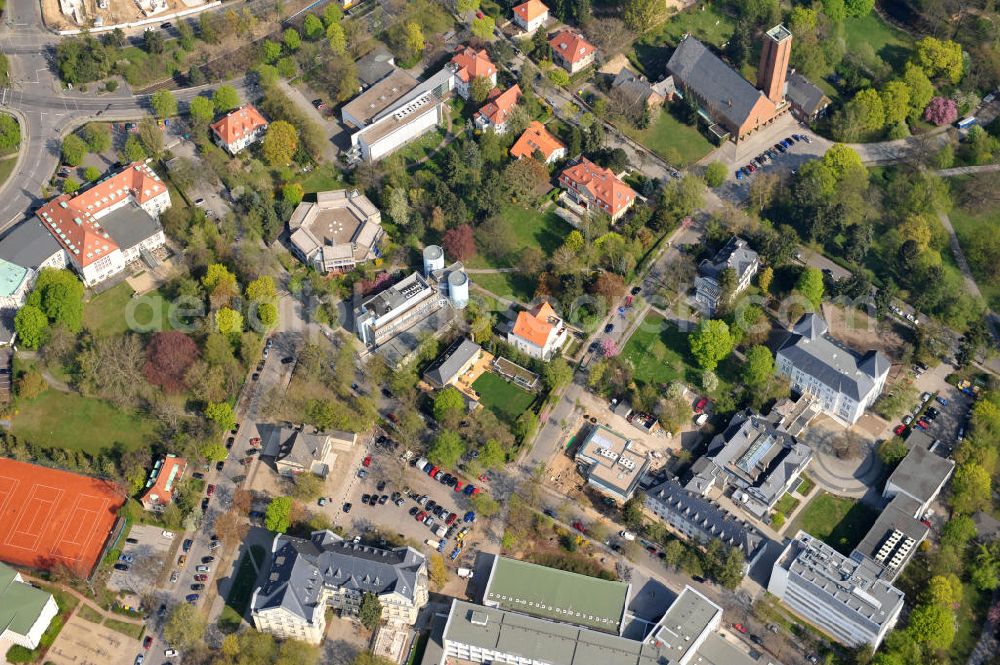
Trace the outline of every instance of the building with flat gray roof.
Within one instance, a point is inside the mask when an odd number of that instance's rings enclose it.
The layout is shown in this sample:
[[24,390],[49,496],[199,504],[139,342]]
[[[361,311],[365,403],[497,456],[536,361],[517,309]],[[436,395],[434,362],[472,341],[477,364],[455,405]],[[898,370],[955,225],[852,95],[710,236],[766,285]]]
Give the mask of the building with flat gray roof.
[[317,193],[317,202],[302,202],[296,208],[288,222],[293,253],[303,262],[322,273],[349,271],[359,264],[375,259],[378,255],[378,244],[384,234],[382,229],[380,212],[365,195],[355,190],[344,189]]
[[577,625],[596,630],[617,635],[621,633],[630,593],[630,584],[586,576],[496,555],[483,596],[483,605]]
[[439,294],[435,285],[430,284],[420,273],[415,272],[386,289],[361,301],[357,306],[354,313],[356,335],[369,347],[377,347],[425,319],[444,306],[444,300]]
[[775,362],[778,373],[789,377],[793,390],[812,396],[821,410],[843,424],[853,425],[882,392],[890,369],[890,360],[876,349],[860,355],[828,335],[828,325],[819,314],[807,313],[801,317],[775,355]]
[[393,54],[382,43],[377,43],[376,47],[370,52],[355,62],[358,80],[361,86],[366,89],[377,83],[396,70]]
[[283,639],[296,639],[318,645],[326,632],[326,608],[333,608],[345,616],[357,616],[364,593],[376,594],[383,606],[382,619],[394,625],[414,625],[419,610],[429,601],[426,558],[411,547],[381,549],[347,541],[329,530],[313,532],[309,540],[278,534],[273,541],[271,567],[266,582],[254,591],[251,601],[251,612],[255,628]]
[[455,662],[545,665],[776,665],[773,661],[752,659],[718,633],[722,614],[721,608],[690,587],[685,587],[661,620],[643,640],[635,640],[589,629],[557,620],[550,620],[511,611],[454,600],[443,622],[435,622],[421,665],[444,665]]
[[650,464],[649,455],[639,453],[630,439],[602,425],[593,426],[579,447],[575,456],[575,461],[583,470],[589,485],[601,492],[623,502],[631,497]]
[[877,649],[885,636],[896,624],[903,606],[904,594],[881,576],[881,567],[863,556],[858,560],[845,556],[820,540],[800,530],[788,544],[775,562],[768,585],[768,591],[781,600],[785,606],[845,645],[852,646],[868,644]]
[[899,494],[882,509],[873,525],[852,553],[850,557],[859,561],[864,557],[882,567],[881,578],[891,582],[899,576],[928,534],[929,528],[919,520],[921,506],[916,500],[904,494]]
[[914,432],[907,438],[906,443],[909,447],[909,451],[887,480],[883,492],[883,497],[890,498],[901,495],[909,496],[919,504],[917,514],[922,516],[939,493],[955,469],[955,461],[939,456],[928,449],[929,437],[921,432]]

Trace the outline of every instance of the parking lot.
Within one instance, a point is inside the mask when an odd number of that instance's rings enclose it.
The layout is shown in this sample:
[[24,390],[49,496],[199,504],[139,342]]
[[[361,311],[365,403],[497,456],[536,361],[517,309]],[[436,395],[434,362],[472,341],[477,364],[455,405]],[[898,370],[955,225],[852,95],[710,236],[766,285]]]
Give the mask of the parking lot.
[[45,655],[45,661],[54,665],[130,665],[134,660],[136,654],[141,652],[141,643],[111,629],[85,620],[75,613],[65,625],[55,641]]
[[132,561],[120,561],[120,565],[127,566],[127,570],[112,569],[107,587],[113,591],[125,591],[137,593],[141,595],[152,590],[156,585],[163,570],[163,565],[174,541],[163,536],[163,528],[145,525],[134,525],[122,543],[122,557],[130,557]]
[[[464,514],[472,509],[470,497],[438,482],[403,461],[394,453],[375,454],[366,470],[367,478],[361,479],[356,477],[358,469],[353,469],[356,478],[347,496],[347,502],[351,503],[350,513],[343,513],[343,504],[332,507],[336,514],[335,523],[340,524],[352,535],[377,530],[385,534],[398,534],[425,553],[433,550],[425,541],[438,539],[431,530],[445,524],[443,519],[434,516],[433,527],[416,521],[410,513],[418,504],[413,498],[406,498],[406,491],[416,495],[426,495],[429,500],[456,514],[455,525],[471,527],[469,537],[476,531],[475,525],[462,523]],[[364,495],[387,496],[386,502],[373,506],[363,503]],[[453,536],[447,543],[443,554],[450,555],[457,541]],[[392,499],[394,492],[402,493],[403,503],[397,506]],[[476,481],[476,485],[486,490],[483,483]],[[418,509],[426,512],[426,504]],[[386,484],[379,490],[380,483]]]
[[[945,382],[943,377],[953,369],[949,365],[943,364],[938,367],[922,373],[917,378],[915,384],[924,393],[936,394],[947,401],[948,405],[943,405],[932,397],[925,403],[920,404],[914,403],[909,414],[911,418],[917,416],[909,426],[913,428],[918,420],[927,424],[927,433],[934,441],[940,441],[937,453],[950,457],[958,443],[960,432],[963,436],[968,432],[969,413],[974,402],[973,398],[965,394],[955,387]],[[938,414],[934,419],[926,417],[927,408],[934,408]],[[891,424],[895,428],[902,424],[898,420]]]

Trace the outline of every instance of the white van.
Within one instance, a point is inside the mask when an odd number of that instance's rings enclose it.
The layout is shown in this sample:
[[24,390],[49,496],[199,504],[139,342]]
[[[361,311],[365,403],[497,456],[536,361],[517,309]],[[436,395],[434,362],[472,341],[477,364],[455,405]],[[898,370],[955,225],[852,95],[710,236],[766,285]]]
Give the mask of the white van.
[[619,536],[628,541],[634,541],[636,538],[635,534],[625,530],[619,532]]

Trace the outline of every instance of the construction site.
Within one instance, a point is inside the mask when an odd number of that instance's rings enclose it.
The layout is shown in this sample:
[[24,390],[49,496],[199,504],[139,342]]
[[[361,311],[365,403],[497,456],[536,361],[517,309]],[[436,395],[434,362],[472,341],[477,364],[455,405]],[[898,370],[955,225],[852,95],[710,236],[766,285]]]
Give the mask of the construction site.
[[57,31],[87,28],[91,29],[130,24],[158,17],[171,16],[178,12],[194,9],[212,4],[211,0],[41,0],[43,18],[47,26]]

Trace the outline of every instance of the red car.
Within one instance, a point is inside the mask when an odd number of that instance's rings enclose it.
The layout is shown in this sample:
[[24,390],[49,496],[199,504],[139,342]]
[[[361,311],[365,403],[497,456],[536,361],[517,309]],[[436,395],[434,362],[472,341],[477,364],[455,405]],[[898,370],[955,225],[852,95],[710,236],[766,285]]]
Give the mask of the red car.
[[447,525],[451,525],[457,518],[457,514],[453,512],[452,511],[447,517],[445,521]]
[[207,581],[208,577],[206,574],[198,574],[194,576],[194,580],[197,582],[203,582]]
[[369,455],[364,458],[363,462],[363,466],[366,467],[370,467],[370,466],[372,462],[372,457],[373,456]]
[[209,484],[207,487],[206,495],[210,497],[214,494],[216,488],[214,484]]
[[153,638],[151,635],[147,635],[144,640],[143,643],[143,648],[147,650],[150,648],[153,642]]
[[254,437],[249,440],[249,444],[251,447],[255,447],[260,446],[260,438],[258,437]]
[[734,629],[742,634],[746,634],[748,632],[746,628],[740,623],[736,623],[732,624],[733,629]]
[[702,413],[708,402],[708,399],[705,397],[701,397],[696,403],[694,409],[695,413]]
[[463,490],[464,486],[463,482],[459,480],[456,480],[456,483],[453,489],[454,489],[455,492],[460,492]]
[[902,424],[901,424],[897,426],[896,426],[893,431],[896,436],[901,436],[904,432],[906,430],[906,426]]
[[440,471],[439,467],[435,466],[434,466],[428,471],[428,475],[433,478]]
[[575,521],[572,525],[574,529],[575,529],[581,533],[586,534],[586,530],[585,528],[580,521]]
[[415,520],[419,522],[423,522],[423,520],[427,517],[427,513],[424,511],[419,511],[414,517]]
[[923,419],[921,419],[917,421],[917,425],[925,429],[925,430],[929,428],[929,427],[928,423]]

